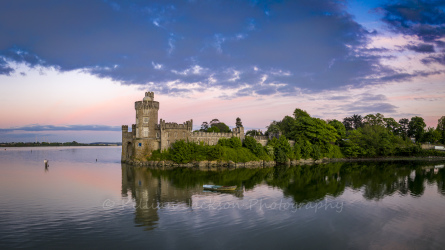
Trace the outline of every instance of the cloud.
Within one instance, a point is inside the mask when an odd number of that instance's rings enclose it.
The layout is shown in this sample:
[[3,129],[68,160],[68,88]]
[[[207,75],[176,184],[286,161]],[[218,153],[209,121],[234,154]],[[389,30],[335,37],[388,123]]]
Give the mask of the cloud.
[[14,72],[14,69],[10,68],[8,64],[4,58],[0,57],[0,75],[12,75],[10,74]]
[[393,31],[408,35],[416,35],[422,40],[428,42],[434,42],[445,36],[445,14],[443,10],[445,6],[445,1],[425,1],[420,0],[416,1],[394,1],[384,5],[378,10],[383,15],[382,19]]
[[154,69],[158,70],[162,69],[163,65],[161,64],[156,63],[152,62],[152,65]]
[[398,107],[394,105],[387,102],[388,100],[386,96],[381,94],[361,94],[356,101],[340,106],[340,109],[350,113],[364,114],[377,113],[395,113]]
[[422,59],[422,62],[426,64],[437,63],[444,65],[445,65],[445,54],[441,53],[443,54],[441,54],[430,56],[426,58]]
[[351,98],[351,96],[337,95],[339,96],[332,96],[325,98],[328,100],[347,100]]
[[[370,55],[371,51],[364,50],[374,32],[369,32],[357,23],[340,1],[313,0],[269,2],[260,0],[253,4],[248,1],[198,1],[194,2],[180,1],[164,1],[160,2],[144,1],[107,2],[79,0],[75,1],[61,1],[56,6],[50,1],[0,3],[0,22],[6,24],[0,27],[0,55],[10,62],[25,62],[31,65],[53,66],[62,71],[84,69],[95,75],[128,84],[145,86],[152,81],[164,93],[176,92],[165,83],[176,81],[186,84],[199,84],[202,88],[215,87],[222,89],[238,89],[246,85],[253,88],[252,93],[265,94],[281,93],[288,96],[288,90],[305,89],[316,91],[337,88],[341,86],[368,84],[364,79],[370,76],[386,74],[385,67],[380,64],[380,56]],[[257,87],[258,80],[265,72],[269,76],[265,84],[280,83],[280,87]],[[190,70],[197,65],[205,69],[197,74]],[[12,70],[0,66],[4,75]],[[238,77],[233,78],[233,71],[241,72]],[[262,71],[251,71],[254,67]]]
[[407,45],[406,48],[413,51],[420,53],[434,53],[435,51],[434,46],[430,44],[420,44],[418,45]]
[[20,131],[121,131],[121,127],[119,126],[96,125],[68,125],[64,126],[50,125],[44,125],[32,124],[32,125],[17,127],[2,129],[0,129],[0,132],[5,133],[5,132]]

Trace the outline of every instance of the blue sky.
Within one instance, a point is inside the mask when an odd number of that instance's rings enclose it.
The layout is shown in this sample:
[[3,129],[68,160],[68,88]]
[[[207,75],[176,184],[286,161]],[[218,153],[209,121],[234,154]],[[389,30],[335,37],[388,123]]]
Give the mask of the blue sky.
[[[445,90],[444,85],[445,46],[444,1],[332,1],[318,0],[296,1],[203,1],[17,1],[0,2],[0,105],[7,108],[1,110],[0,141],[33,140],[43,132],[51,139],[89,141],[93,140],[119,141],[119,125],[134,123],[133,103],[143,97],[144,91],[154,91],[161,102],[160,118],[180,123],[193,117],[195,127],[216,117],[231,126],[239,115],[247,128],[264,129],[270,122],[291,114],[295,108],[307,109],[311,115],[327,119],[340,119],[356,113],[363,115],[379,112],[397,119],[418,115],[424,117],[429,126],[435,126],[439,117],[443,115]],[[104,136],[93,138],[90,133],[100,130]],[[61,131],[70,131],[66,137]],[[21,104],[9,106],[13,101]]]

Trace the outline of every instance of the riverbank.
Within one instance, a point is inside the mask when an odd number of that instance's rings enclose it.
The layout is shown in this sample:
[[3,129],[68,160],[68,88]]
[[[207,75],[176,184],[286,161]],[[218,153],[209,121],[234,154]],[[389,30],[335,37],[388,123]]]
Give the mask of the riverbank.
[[[274,161],[254,161],[246,162],[220,161],[195,161],[182,164],[171,161],[144,161],[131,160],[127,161],[123,161],[124,163],[135,166],[140,166],[160,169],[189,168],[201,170],[215,170],[223,168],[227,169],[248,168],[262,168],[273,167],[277,165],[281,165],[283,164],[278,164]],[[367,158],[325,158],[317,160],[310,159],[290,160],[284,165],[296,166],[294,165],[302,165],[323,164],[335,162],[373,162],[380,161],[378,162],[387,161],[445,161],[445,157],[437,156],[429,156],[425,157],[389,157]]]

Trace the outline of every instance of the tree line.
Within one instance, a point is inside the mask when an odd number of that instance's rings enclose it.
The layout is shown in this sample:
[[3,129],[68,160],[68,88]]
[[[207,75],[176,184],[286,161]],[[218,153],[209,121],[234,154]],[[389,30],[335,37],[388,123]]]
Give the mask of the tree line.
[[394,118],[385,118],[381,113],[373,114],[369,114],[363,117],[360,115],[355,114],[349,117],[345,117],[342,122],[335,120],[324,120],[323,119],[311,117],[306,111],[296,108],[292,117],[287,115],[280,121],[273,121],[267,128],[266,135],[281,135],[296,142],[295,148],[301,151],[303,157],[308,154],[312,156],[312,158],[327,157],[331,155],[339,156],[339,152],[336,152],[339,148],[342,155],[346,157],[366,157],[389,156],[412,156],[435,155],[442,155],[443,152],[422,150],[419,144],[424,142],[435,143],[444,143],[445,137],[445,116],[440,117],[436,128],[430,127],[426,129],[426,125],[422,117],[415,116],[410,119],[404,118],[400,119],[398,123]]
[[[201,126],[200,130],[194,132],[202,131],[200,132],[231,132],[230,128],[224,123],[219,121],[219,119],[215,118],[208,122],[204,121],[201,125]],[[243,126],[240,118],[238,117],[236,118],[236,122],[235,124],[237,128]]]
[[[396,121],[392,118],[386,118],[380,113],[363,116],[354,114],[350,117],[345,117],[342,122],[335,120],[325,120],[310,116],[306,111],[296,108],[292,116],[286,116],[280,121],[272,121],[264,134],[271,137],[266,146],[263,146],[254,139],[253,135],[264,135],[259,131],[251,130],[247,132],[243,143],[238,137],[226,138],[221,138],[216,145],[209,145],[181,140],[176,142],[168,149],[162,152],[160,150],[154,151],[148,160],[171,160],[178,163],[187,163],[193,161],[226,161],[243,162],[263,160],[286,164],[289,160],[312,159],[317,160],[323,158],[402,156],[445,156],[445,152],[433,150],[422,150],[420,143],[425,142],[437,143],[444,142],[445,134],[445,116],[440,117],[437,128],[427,128],[423,118],[416,116],[409,120],[405,118]],[[201,127],[200,131],[209,132],[230,132],[228,126],[217,119],[213,119],[210,123],[204,122]],[[237,118],[235,126],[242,126],[241,118]],[[288,141],[295,141],[293,145]]]

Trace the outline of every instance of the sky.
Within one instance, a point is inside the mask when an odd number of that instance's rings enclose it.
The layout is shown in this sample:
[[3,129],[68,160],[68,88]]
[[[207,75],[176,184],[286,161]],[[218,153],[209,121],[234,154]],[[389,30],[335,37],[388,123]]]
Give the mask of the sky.
[[231,127],[235,126],[235,118],[240,117],[246,130],[259,129],[265,131],[270,122],[292,114],[296,107],[305,110],[313,117],[341,120],[354,114],[364,115],[379,113],[397,120],[417,116],[424,117],[427,126],[435,127],[439,118],[445,114],[445,1],[355,0],[346,1],[308,0],[272,1],[250,0],[208,0],[154,1],[132,0],[127,1],[91,0],[66,1],[62,0],[37,0],[0,1],[0,142],[68,141],[89,142],[121,142],[121,126],[135,123],[134,102],[142,100],[145,91],[153,91],[160,104],[159,118],[171,122],[181,123],[193,118],[194,129],[199,129],[202,122],[217,118]]

